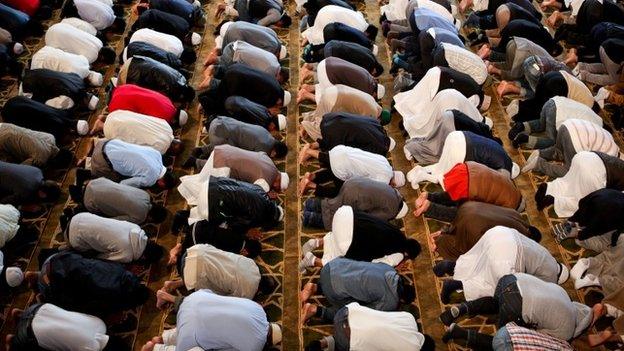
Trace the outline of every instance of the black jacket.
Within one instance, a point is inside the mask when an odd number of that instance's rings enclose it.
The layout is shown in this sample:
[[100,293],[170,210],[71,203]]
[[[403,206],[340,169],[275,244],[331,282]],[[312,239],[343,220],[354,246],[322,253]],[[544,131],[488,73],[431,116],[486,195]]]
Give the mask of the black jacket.
[[149,9],[142,13],[135,22],[133,26],[133,30],[136,30],[144,28],[149,28],[162,33],[173,35],[182,40],[190,33],[190,23],[183,18],[177,15],[156,9]]
[[0,161],[0,204],[11,204],[17,206],[24,204],[31,204],[38,200],[38,191],[44,180],[42,172],[39,168],[28,165],[17,164]]
[[34,70],[25,70],[22,80],[22,86],[23,92],[32,94],[32,99],[44,103],[48,100],[63,95],[72,99],[77,106],[86,98],[87,88],[83,79],[75,73],[67,73],[54,71],[47,69],[36,69]]
[[511,159],[502,146],[493,140],[473,133],[469,131],[463,131],[466,142],[466,155],[464,161],[474,161],[495,170],[504,169],[511,173],[513,164]]
[[365,213],[354,211],[353,221],[354,221],[352,242],[344,257],[359,261],[365,261],[369,262],[382,257],[396,253],[403,253],[405,250],[407,239],[400,229],[386,221],[377,218]]
[[152,44],[138,41],[136,42],[129,43],[125,50],[126,54],[126,59],[129,59],[135,56],[142,56],[151,58],[157,61],[175,69],[178,70],[182,67],[182,63],[180,59],[174,54],[166,51]]
[[140,56],[134,56],[127,72],[126,83],[138,85],[142,87],[157,91],[167,96],[174,101],[184,101],[184,92],[187,87],[187,80],[180,72],[166,65],[148,57]]
[[71,116],[70,111],[53,108],[41,102],[22,96],[15,96],[7,101],[2,110],[2,118],[4,122],[12,123],[22,127],[38,131],[50,133],[56,138],[57,143],[64,138],[68,131],[76,125],[76,121]]
[[390,141],[387,133],[378,120],[366,116],[362,116],[349,113],[338,112],[336,113],[329,113],[324,115],[320,125],[320,129],[322,137],[319,141],[320,149],[327,152],[337,145],[344,145],[358,148],[362,150],[381,155],[386,155],[389,149]]

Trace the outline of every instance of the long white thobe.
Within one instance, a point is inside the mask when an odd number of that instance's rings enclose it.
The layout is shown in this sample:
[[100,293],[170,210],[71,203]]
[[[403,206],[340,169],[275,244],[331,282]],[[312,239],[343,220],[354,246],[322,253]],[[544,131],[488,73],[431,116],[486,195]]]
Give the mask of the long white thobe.
[[337,22],[347,25],[363,32],[367,29],[369,25],[361,12],[334,5],[329,5],[321,8],[317,14],[314,25],[305,30],[301,35],[308,40],[309,44],[318,45],[324,43],[323,31],[326,25]]
[[136,31],[131,37],[129,42],[145,42],[153,45],[160,48],[165,51],[169,52],[179,57],[181,56],[184,49],[182,41],[176,37],[172,35],[163,33],[147,28],[143,28]]
[[162,154],[166,153],[171,144],[174,139],[173,130],[167,122],[162,119],[126,110],[116,110],[108,115],[104,124],[104,134],[107,139],[119,139],[129,143],[152,147]]
[[95,36],[81,30],[76,30],[75,26],[65,23],[58,23],[51,26],[46,33],[45,38],[45,44],[48,46],[54,47],[73,54],[81,55],[87,58],[90,64],[98,59],[99,53],[103,46],[102,41]]

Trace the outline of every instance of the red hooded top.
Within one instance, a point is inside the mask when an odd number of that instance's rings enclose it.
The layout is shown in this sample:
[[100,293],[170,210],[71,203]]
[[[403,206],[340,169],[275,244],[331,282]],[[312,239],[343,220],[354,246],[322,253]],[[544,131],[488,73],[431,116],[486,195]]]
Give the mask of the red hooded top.
[[176,108],[168,97],[158,92],[131,84],[124,84],[114,89],[108,108],[110,113],[116,110],[125,110],[155,117],[165,120],[172,125],[178,113]]
[[40,0],[2,0],[1,2],[11,7],[27,14],[32,17],[38,10],[40,6]]
[[469,183],[468,168],[466,163],[457,164],[449,171],[444,175],[444,187],[450,198],[454,201],[464,200],[468,198],[469,192]]

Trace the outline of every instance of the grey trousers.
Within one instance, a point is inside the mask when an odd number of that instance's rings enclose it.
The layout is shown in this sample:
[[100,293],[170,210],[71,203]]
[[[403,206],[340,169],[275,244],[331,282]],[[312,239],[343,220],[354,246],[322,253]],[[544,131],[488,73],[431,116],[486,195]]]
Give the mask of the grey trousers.
[[543,149],[552,146],[555,142],[557,136],[556,121],[556,114],[557,112],[554,100],[550,99],[543,106],[539,119],[526,122],[524,122],[524,129],[529,132],[529,134],[545,132],[545,136],[541,137],[530,135],[529,140],[526,144],[527,147],[533,149]]
[[[568,171],[570,167],[572,159],[576,153],[574,146],[567,128],[563,124],[560,128],[557,134],[556,140],[554,145],[539,151],[539,156],[535,170],[545,175],[556,178],[564,176]],[[558,161],[564,163],[556,163],[550,161]]]

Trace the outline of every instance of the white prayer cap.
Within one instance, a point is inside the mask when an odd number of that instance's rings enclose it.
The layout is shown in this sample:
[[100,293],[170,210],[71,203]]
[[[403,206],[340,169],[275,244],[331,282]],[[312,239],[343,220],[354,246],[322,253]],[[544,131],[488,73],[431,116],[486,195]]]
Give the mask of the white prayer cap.
[[99,102],[99,98],[95,95],[92,95],[89,101],[88,105],[88,109],[92,111],[96,109]]
[[484,122],[491,130],[493,126],[493,121],[489,117],[485,117],[484,120]]
[[222,48],[223,41],[222,36],[221,37],[220,35],[215,38],[215,46],[218,48]]
[[406,202],[404,201],[403,200],[402,206],[398,214],[396,215],[395,219],[400,219],[404,217],[408,213],[409,209],[409,208]]
[[6,281],[9,287],[14,287],[19,286],[22,282],[24,278],[24,275],[21,269],[17,267],[9,267],[7,268],[6,269]]
[[378,84],[377,87],[377,99],[382,99],[385,94],[385,86],[382,84]]
[[564,283],[568,280],[570,274],[568,269],[567,266],[561,263],[559,263],[560,267],[560,271],[558,279],[558,284],[560,285]]
[[401,187],[406,184],[405,183],[406,181],[404,173],[400,171],[394,171],[394,175],[392,179],[394,180],[394,187]]
[[97,72],[91,71],[87,77],[87,79],[92,86],[96,86],[97,87],[102,85],[103,83],[103,75]]
[[188,113],[184,110],[180,110],[179,113],[179,118],[178,122],[180,126],[184,126],[187,123],[188,119]]
[[281,172],[281,180],[280,185],[281,191],[285,191],[288,188],[289,184],[289,177],[287,173],[285,172]]
[[201,42],[201,35],[195,32],[194,31],[191,35],[191,44],[195,46],[200,44]]
[[372,49],[372,51],[373,55],[377,56],[379,49],[377,45],[375,44],[373,44]]
[[284,211],[282,207],[280,206],[278,206],[279,214],[280,212],[279,219],[277,220],[282,221],[284,217]]
[[192,347],[194,348],[187,350],[190,351],[204,351],[204,349],[200,347],[196,346],[198,347]]
[[289,91],[285,90],[284,89],[283,102],[283,106],[288,106],[291,100],[291,95]]
[[281,60],[287,57],[288,51],[286,47],[287,46],[282,45],[280,49],[279,58]]
[[276,345],[282,342],[282,333],[281,328],[278,324],[274,323],[271,323],[270,326],[271,326],[272,334],[271,345]]
[[395,140],[393,138],[389,137],[390,143],[388,151],[390,152],[391,151],[395,148],[396,144]]
[[483,100],[483,101],[481,104],[480,110],[483,111],[487,111],[489,108],[491,104],[492,99],[491,96],[487,95],[484,95]]
[[406,159],[409,161],[413,159],[413,155],[412,157],[411,153],[407,147],[408,146],[404,146],[403,149]]
[[278,114],[277,116],[278,122],[278,128],[281,132],[281,130],[285,130],[287,126],[287,120],[286,116],[282,114]]
[[519,165],[514,162],[512,163],[511,178],[514,179],[520,174],[520,169]]
[[80,121],[77,121],[76,129],[78,134],[81,136],[83,136],[87,134],[89,130],[89,126],[87,121],[83,120],[78,120]]
[[20,43],[15,43],[13,47],[13,50],[14,54],[18,55],[22,54],[24,50],[24,46]]
[[110,79],[110,83],[115,87],[117,87],[118,79],[117,77],[113,77]]

